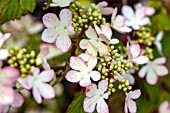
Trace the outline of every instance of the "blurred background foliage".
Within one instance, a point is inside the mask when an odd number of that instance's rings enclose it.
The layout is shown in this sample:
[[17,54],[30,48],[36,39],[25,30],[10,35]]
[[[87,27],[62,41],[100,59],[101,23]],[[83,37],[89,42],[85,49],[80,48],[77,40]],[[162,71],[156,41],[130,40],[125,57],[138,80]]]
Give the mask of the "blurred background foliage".
[[[11,109],[10,112],[25,113],[66,113],[64,112],[71,113],[84,113],[82,106],[83,101],[85,97],[84,93],[79,93],[75,91],[80,91],[80,87],[76,84],[70,85],[66,80],[62,80],[55,88],[59,92],[55,99],[51,100],[45,100],[42,104],[38,105],[32,98],[26,98],[23,106],[17,110],[15,109]],[[133,6],[137,3],[141,2],[156,9],[156,14],[151,17],[152,25],[152,29],[157,31],[164,31],[164,36],[162,42],[164,55],[168,58],[166,66],[170,69],[170,0],[106,0],[109,4],[109,6],[114,7],[118,7],[120,14],[120,10],[123,4],[127,4]],[[49,4],[51,0],[0,0],[0,25],[3,25],[5,22],[16,19],[20,19],[22,15],[30,14],[34,16],[36,21],[41,21],[42,16],[48,12],[58,14],[61,8],[57,7],[53,8],[49,8]],[[141,79],[135,74],[136,82],[134,87],[142,89],[142,95],[137,101],[138,109],[138,113],[158,113],[158,108],[161,102],[165,100],[170,100],[170,75],[161,78],[157,84],[153,86],[147,84],[144,79]],[[13,31],[12,34],[15,38],[14,40],[15,42],[19,41],[19,43],[22,39],[27,40],[26,44],[24,46],[30,50],[34,49],[38,55],[39,49],[39,44],[42,43],[41,38],[41,29],[40,33],[30,34],[24,31]],[[124,113],[123,109],[125,96],[123,92],[116,92],[113,96],[109,98],[108,102],[110,111],[110,113]],[[48,62],[52,65],[54,65],[58,62],[63,62],[69,59],[70,55],[70,50],[66,53],[62,54]],[[81,4],[88,5],[93,2],[97,3],[103,0],[79,0]],[[155,48],[154,52],[154,56],[159,57],[158,51]],[[60,72],[57,72],[57,79],[61,78]],[[4,30],[1,26],[0,31],[6,32],[10,29]],[[76,98],[70,106],[69,105],[75,97]],[[44,2],[48,2],[45,7]],[[68,70],[60,68],[62,73],[62,70]],[[109,21],[110,17],[106,17]]]

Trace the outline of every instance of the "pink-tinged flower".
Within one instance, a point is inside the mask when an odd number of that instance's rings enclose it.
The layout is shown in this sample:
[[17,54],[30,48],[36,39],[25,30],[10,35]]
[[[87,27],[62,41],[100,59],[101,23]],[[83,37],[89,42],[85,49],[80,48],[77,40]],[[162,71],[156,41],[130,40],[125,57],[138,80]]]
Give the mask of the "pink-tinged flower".
[[65,77],[68,81],[75,83],[79,82],[80,86],[85,87],[91,84],[91,82],[90,78],[91,78],[95,81],[98,81],[101,77],[100,73],[97,71],[92,71],[96,65],[97,63],[97,58],[95,57],[91,57],[86,64],[81,57],[73,57],[73,55],[70,59],[70,67],[75,70],[71,70],[68,72],[67,73]]
[[136,9],[135,13],[132,8],[130,6],[124,5],[122,9],[122,13],[126,18],[127,19],[125,25],[130,26],[135,30],[137,30],[141,27],[139,26],[143,26],[146,25],[150,23],[150,19],[147,17],[145,17],[145,10],[142,8]]
[[109,25],[110,24],[105,23],[107,24],[102,25],[101,29],[96,25],[94,25],[96,31],[98,35],[102,38],[103,38],[104,41],[108,44],[115,44],[119,43],[119,40],[117,39],[111,39],[112,35],[112,31]]
[[103,2],[99,2],[97,5],[103,15],[111,15],[114,9],[111,7],[107,7],[108,5],[109,4],[105,1],[101,1]]
[[163,76],[164,76],[168,74],[169,73],[168,69],[162,64],[165,64],[166,60],[166,58],[162,57],[159,58],[155,59],[154,61],[150,61],[144,66],[140,69],[139,74],[138,72],[139,77],[144,78],[145,74],[146,76],[146,80],[149,84],[153,85],[157,83],[159,75],[160,77]]
[[9,105],[13,103],[15,94],[13,88],[12,89],[12,84],[17,80],[19,75],[19,71],[15,68],[9,67],[5,67],[2,69],[0,69],[0,105],[5,105],[3,106]]
[[136,11],[138,9],[144,9],[145,13],[145,15],[150,16],[151,16],[155,13],[155,9],[151,7],[145,6],[144,6],[140,3],[136,4],[135,7]]
[[24,88],[29,90],[32,89],[33,96],[37,103],[41,103],[42,101],[41,95],[44,99],[51,99],[55,97],[55,92],[52,86],[46,83],[46,82],[50,82],[53,78],[54,74],[54,71],[50,69],[49,70],[45,70],[40,73],[40,72],[39,68],[35,68],[33,73],[33,77],[32,75],[29,75],[25,78],[19,78],[18,81],[22,86]]
[[51,7],[55,7],[59,6],[60,7],[64,7],[69,6],[70,3],[74,1],[75,0],[52,0],[52,3],[50,5]]
[[140,45],[138,44],[132,44],[129,48],[129,41],[127,44],[127,51],[129,60],[134,63],[140,64],[144,64],[148,62],[149,60],[149,58],[145,56],[140,56],[141,50]]
[[165,101],[161,103],[159,107],[159,113],[170,113],[170,103],[167,101]]
[[[84,106],[84,111],[90,113],[88,112],[92,113],[95,109],[96,106],[96,108],[98,113],[109,113],[108,105],[107,104],[104,99],[108,99],[108,94],[104,92],[106,92],[108,88],[108,82],[107,80],[103,80],[99,82],[98,87],[97,89],[97,85],[93,83],[86,87],[86,99],[85,97],[83,108]],[[97,107],[96,105],[97,103]]]
[[48,28],[44,30],[42,34],[42,40],[48,43],[53,43],[55,42],[58,49],[62,51],[62,52],[66,52],[69,48],[71,45],[71,41],[69,35],[70,34],[74,32],[74,28],[71,25],[72,18],[72,14],[70,10],[68,9],[65,9],[61,10],[61,11],[59,15],[60,19],[59,21],[58,17],[55,14],[49,13],[43,16],[43,22],[46,27]]
[[162,46],[161,41],[163,37],[163,32],[161,30],[157,35],[156,37],[155,44],[157,48],[159,53],[161,54],[159,55],[163,55],[162,50]]
[[8,58],[7,57],[11,56],[10,55],[7,49],[1,49],[1,48],[5,42],[10,36],[10,33],[2,34],[0,31],[0,60],[4,60]]
[[131,99],[136,99],[140,97],[141,93],[141,91],[139,90],[133,90],[135,91],[130,91],[127,95],[125,101],[125,105],[124,110],[125,108],[125,113],[128,113],[128,108],[130,112],[131,113],[136,113],[137,109],[136,102],[133,100]]
[[121,15],[117,15],[117,8],[115,8],[112,14],[111,20],[111,24],[112,28],[121,33],[128,33],[132,31],[133,30],[125,25],[126,21],[126,18],[125,17]]
[[94,29],[93,28],[89,28],[86,32],[86,34],[85,32],[86,36],[90,39],[82,39],[79,44],[80,48],[84,50],[87,49],[87,44],[90,43],[93,45],[96,51],[95,50],[96,54],[95,52],[96,55],[98,51],[100,54],[107,55],[109,49],[108,46],[101,42],[105,41],[102,37],[98,37]]

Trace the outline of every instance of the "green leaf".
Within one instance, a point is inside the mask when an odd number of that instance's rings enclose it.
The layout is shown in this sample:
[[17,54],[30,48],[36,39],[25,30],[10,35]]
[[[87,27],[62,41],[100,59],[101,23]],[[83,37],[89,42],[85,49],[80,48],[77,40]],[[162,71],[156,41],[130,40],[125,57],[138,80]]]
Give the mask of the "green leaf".
[[69,106],[67,112],[68,113],[85,113],[83,109],[83,102],[85,98],[85,94],[81,92],[79,93],[78,94],[73,101]]
[[4,0],[0,1],[0,24],[2,24],[7,21],[13,19],[17,19],[21,17],[21,16],[26,14],[30,12],[31,13],[33,12],[36,6],[36,4],[38,0]]

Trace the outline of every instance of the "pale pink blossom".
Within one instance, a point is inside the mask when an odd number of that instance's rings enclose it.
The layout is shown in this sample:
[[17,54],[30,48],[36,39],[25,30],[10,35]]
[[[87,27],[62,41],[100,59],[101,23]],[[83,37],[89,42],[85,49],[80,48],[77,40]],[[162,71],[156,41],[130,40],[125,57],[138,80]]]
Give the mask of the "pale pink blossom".
[[85,113],[86,112],[91,113],[95,110],[95,106],[96,108],[98,113],[109,113],[108,105],[107,104],[104,99],[108,99],[108,93],[106,93],[106,92],[108,88],[108,82],[107,80],[103,80],[98,83],[98,88],[97,85],[93,83],[86,87],[86,97],[84,101],[84,105],[83,105]]
[[162,57],[158,58],[153,61],[150,61],[140,69],[139,74],[138,72],[139,77],[144,78],[145,74],[146,76],[146,80],[149,84],[153,85],[157,83],[158,79],[158,77],[164,76],[168,74],[169,72],[167,68],[162,64],[165,64],[166,60],[166,58]]
[[161,39],[162,41],[163,35],[163,31],[160,31],[156,36],[155,44],[157,48],[160,55],[163,55],[162,48]]
[[136,11],[138,9],[144,9],[145,13],[145,15],[150,16],[151,16],[155,13],[155,9],[151,7],[145,6],[144,7],[141,3],[137,3],[135,6]]
[[91,82],[90,78],[91,78],[95,81],[98,81],[101,77],[100,73],[97,71],[93,71],[93,70],[97,63],[97,58],[95,57],[91,57],[86,64],[84,60],[83,62],[83,59],[79,57],[73,57],[73,55],[70,59],[70,66],[73,70],[68,71],[65,77],[68,81],[75,83],[79,82],[80,86],[85,87],[91,84]]
[[8,59],[6,58],[10,56],[10,54],[7,49],[2,49],[2,47],[6,40],[10,37],[10,33],[8,33],[2,34],[0,31],[0,60],[3,60]]
[[161,103],[159,107],[159,113],[170,113],[170,103],[167,101],[165,101]]
[[15,95],[14,90],[12,87],[13,83],[17,81],[15,80],[17,80],[19,76],[19,71],[15,68],[9,67],[5,67],[2,69],[0,69],[0,105],[4,106],[12,104],[14,100]]
[[44,24],[47,28],[43,31],[42,36],[42,40],[48,43],[54,43],[54,41],[58,49],[62,51],[62,52],[66,52],[70,47],[71,45],[71,41],[69,35],[70,34],[74,32],[74,28],[71,26],[72,18],[72,14],[70,10],[68,9],[62,9],[59,14],[60,20],[58,18],[55,14],[51,13],[49,13],[43,16],[43,22]]
[[133,63],[142,64],[144,64],[148,62],[149,60],[149,58],[145,56],[140,55],[141,51],[140,45],[138,44],[133,44],[129,46],[129,41],[127,44],[127,51],[129,60]]
[[110,24],[105,23],[107,24],[102,25],[101,28],[101,29],[96,25],[94,25],[96,31],[98,35],[102,38],[103,38],[104,41],[108,44],[115,44],[119,43],[119,40],[117,39],[111,39],[112,35],[112,31],[109,25]]
[[136,99],[140,97],[141,93],[141,91],[139,90],[133,90],[135,91],[130,91],[127,95],[125,101],[125,105],[124,110],[125,108],[125,113],[128,113],[128,108],[130,112],[131,113],[136,113],[137,112],[137,108],[136,103],[134,100],[131,99]]
[[133,9],[132,8],[132,7],[125,5],[124,5],[122,9],[122,14],[126,17],[126,21],[125,25],[128,26],[132,27],[134,30],[137,30],[141,27],[139,26],[143,26],[146,25],[150,23],[150,19],[148,17],[144,17],[146,16],[145,14],[145,10],[142,8],[140,8],[136,9],[135,13]]
[[111,15],[114,9],[111,7],[107,7],[108,5],[109,4],[105,1],[101,1],[103,2],[99,2],[97,5],[103,15]]
[[117,8],[115,8],[112,14],[111,21],[111,27],[117,31],[121,33],[128,33],[132,31],[133,30],[125,25],[126,21],[126,18],[125,17],[121,15],[117,15]]
[[55,7],[59,6],[60,7],[64,7],[69,6],[71,2],[76,1],[74,0],[52,0],[52,4],[51,2],[50,7]]
[[29,90],[32,89],[33,96],[36,101],[36,102],[40,104],[42,101],[42,96],[45,99],[51,99],[55,97],[55,92],[52,86],[45,82],[49,82],[53,79],[54,73],[54,71],[50,69],[49,70],[45,70],[40,73],[40,72],[39,68],[35,68],[33,72],[33,76],[31,75],[29,75],[25,78],[19,78],[18,81],[22,86],[24,88]]

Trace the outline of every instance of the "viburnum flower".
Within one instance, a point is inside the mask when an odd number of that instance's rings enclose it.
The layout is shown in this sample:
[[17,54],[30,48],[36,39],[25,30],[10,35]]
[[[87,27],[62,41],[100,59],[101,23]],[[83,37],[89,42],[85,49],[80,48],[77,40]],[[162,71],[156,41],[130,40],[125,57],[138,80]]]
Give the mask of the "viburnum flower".
[[163,32],[161,30],[157,35],[156,37],[155,44],[157,48],[159,53],[161,54],[159,55],[163,55],[162,50],[162,46],[161,41],[163,37]]
[[54,74],[54,71],[50,69],[49,70],[45,70],[40,73],[40,69],[39,68],[35,68],[33,72],[33,76],[31,75],[27,75],[27,77],[25,78],[19,78],[18,81],[22,86],[24,88],[30,90],[30,89],[34,90],[32,91],[34,99],[36,100],[36,102],[40,104],[42,101],[42,100],[41,96],[46,99],[51,99],[55,97],[55,92],[52,86],[46,83],[46,82],[50,82],[53,78]]
[[115,44],[119,43],[119,40],[117,39],[111,39],[112,35],[112,31],[109,25],[110,24],[105,23],[107,24],[102,25],[101,29],[96,25],[94,25],[96,31],[99,36],[102,37],[105,42],[109,44]]
[[157,83],[159,75],[160,77],[163,76],[164,76],[168,74],[169,73],[168,70],[163,64],[165,64],[166,60],[166,58],[162,57],[159,58],[155,59],[154,61],[150,61],[144,66],[140,69],[139,74],[138,72],[139,77],[144,78],[145,74],[146,76],[146,80],[149,84],[153,85]]
[[130,6],[124,5],[122,9],[122,13],[126,18],[127,19],[125,25],[130,26],[135,30],[137,30],[141,27],[139,26],[143,26],[146,25],[150,23],[150,19],[147,17],[145,17],[145,10],[142,8],[140,8],[136,9],[135,13],[132,8]]
[[125,108],[125,113],[128,113],[128,108],[130,112],[131,113],[136,113],[137,109],[136,102],[131,99],[136,99],[140,97],[141,93],[141,91],[139,90],[133,90],[135,91],[130,91],[127,95],[125,101],[125,105],[124,110]]
[[16,68],[10,67],[5,67],[2,69],[0,69],[0,105],[4,106],[12,104],[14,100],[15,94],[14,89],[12,87],[13,83],[17,81],[15,80],[17,80],[19,76],[19,72]]
[[112,28],[121,33],[128,33],[132,31],[133,30],[125,25],[126,21],[126,18],[125,17],[121,15],[117,15],[117,8],[115,8],[112,14],[111,20],[111,24]]
[[2,34],[0,31],[0,60],[4,60],[8,58],[7,57],[11,56],[10,55],[7,49],[1,49],[6,40],[10,37],[10,33]]
[[[108,87],[108,82],[107,80],[103,80],[98,83],[98,87],[97,89],[97,85],[93,83],[86,87],[86,99],[85,97],[83,108],[84,106],[84,111],[90,113],[88,112],[92,113],[95,109],[96,106],[96,108],[98,113],[109,113],[108,105],[107,104],[104,99],[108,99],[108,93],[104,93],[107,91]],[[97,107],[96,105],[97,103]]]
[[148,62],[149,60],[149,58],[145,56],[140,56],[141,49],[139,44],[132,44],[129,48],[129,41],[127,44],[127,51],[129,60],[134,63],[140,64],[144,64]]
[[48,28],[44,30],[42,34],[42,40],[48,43],[53,43],[55,42],[58,49],[62,51],[62,52],[66,52],[68,50],[71,45],[71,41],[69,37],[69,33],[70,34],[74,32],[74,29],[71,25],[72,18],[72,14],[70,10],[68,9],[62,9],[59,15],[60,19],[59,21],[58,17],[55,14],[51,13],[49,13],[43,16],[43,21],[44,25]]
[[59,6],[60,7],[64,7],[69,6],[70,3],[76,0],[52,0],[52,3],[50,5],[51,7],[55,7]]
[[136,10],[142,8],[140,9],[144,9],[145,13],[145,15],[150,16],[151,16],[155,13],[155,9],[151,7],[145,6],[144,7],[141,3],[137,3],[135,6],[135,8]]
[[101,1],[103,2],[99,2],[97,5],[103,15],[111,15],[114,9],[111,7],[107,7],[108,5],[109,4],[105,1]]
[[84,62],[82,58],[78,57],[76,57],[72,56],[70,59],[70,67],[75,70],[72,70],[68,71],[65,77],[68,81],[75,83],[79,82],[80,86],[85,87],[91,84],[91,82],[90,78],[91,78],[95,81],[98,81],[101,77],[100,73],[97,71],[92,71],[96,65],[97,63],[97,59],[96,57],[92,57],[88,60],[87,64]]
[[170,107],[169,109],[170,103],[167,101],[165,101],[161,103],[159,107],[159,113],[170,113]]

